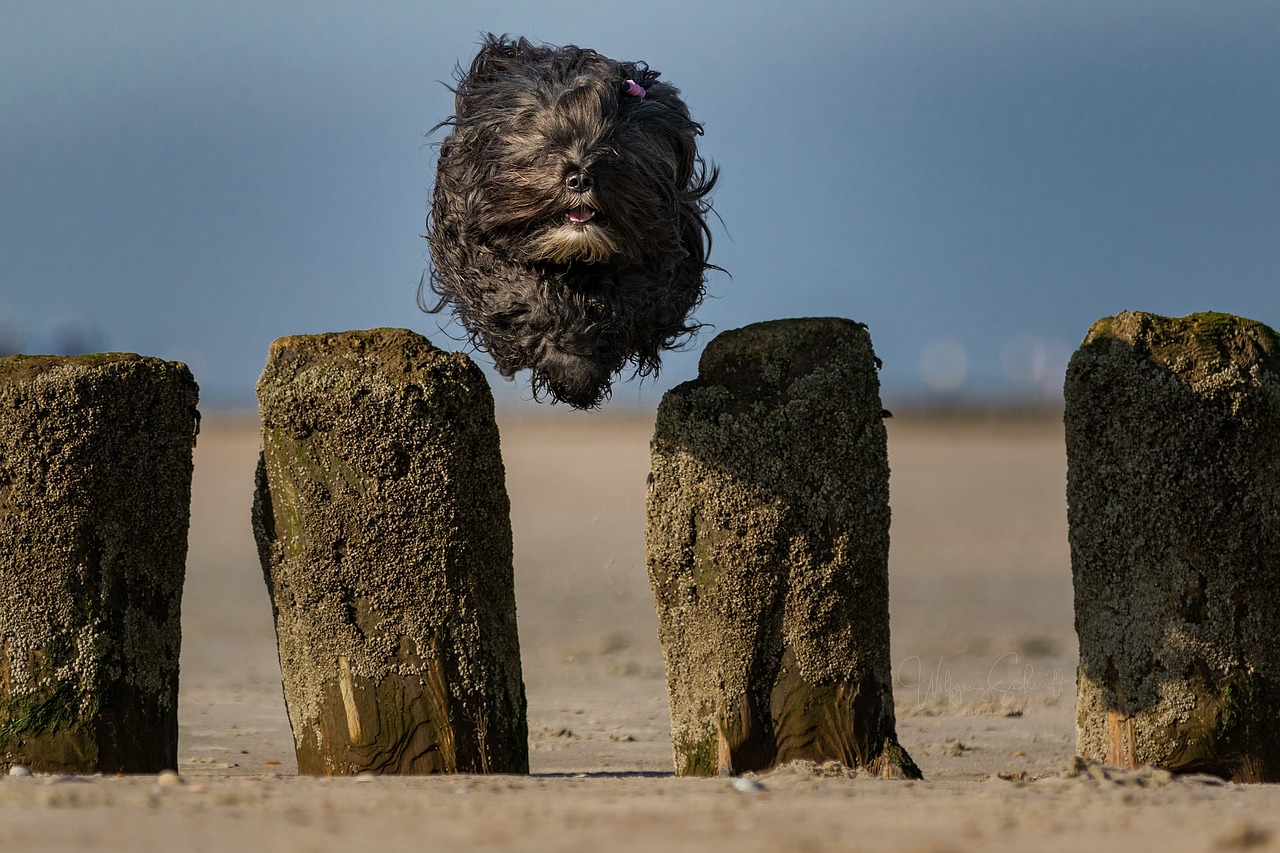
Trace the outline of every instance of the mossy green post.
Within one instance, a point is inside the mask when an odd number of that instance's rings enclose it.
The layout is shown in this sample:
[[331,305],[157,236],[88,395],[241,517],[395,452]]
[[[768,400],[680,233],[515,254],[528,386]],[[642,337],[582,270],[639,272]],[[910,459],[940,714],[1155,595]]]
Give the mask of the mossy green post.
[[722,333],[706,347],[697,379],[667,392],[659,407],[652,446],[647,522],[647,560],[666,662],[676,774],[685,775],[739,774],[798,759],[835,760],[882,775],[919,778],[919,771],[896,739],[889,650],[888,573],[889,521],[887,448],[875,358],[865,326],[841,318],[776,320]]
[[152,772],[177,768],[180,614],[189,522],[193,445],[198,423],[196,383],[185,365],[131,354],[74,356],[13,356],[0,360],[0,769],[19,764],[41,773]]
[[1240,782],[1280,782],[1280,336],[1260,323],[1224,314],[1196,314],[1178,319],[1129,311],[1096,322],[1068,366],[1065,388],[1070,538],[1080,656],[1077,709],[1077,753],[1119,767],[1153,765],[1177,772],[1201,772]]
[[492,396],[483,374],[464,354],[441,352],[419,335],[399,328],[282,338],[274,342],[258,387],[263,443],[252,522],[273,604],[285,696],[301,773],[323,776],[359,773],[528,772],[527,722],[516,622],[509,508]]

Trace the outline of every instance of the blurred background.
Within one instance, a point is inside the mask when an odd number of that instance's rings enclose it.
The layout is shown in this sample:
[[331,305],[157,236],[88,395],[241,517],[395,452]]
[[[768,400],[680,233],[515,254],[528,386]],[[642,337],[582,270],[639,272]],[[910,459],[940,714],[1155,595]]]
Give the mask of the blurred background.
[[[664,390],[695,375],[698,353],[715,331],[787,316],[842,315],[870,324],[887,402],[1052,403],[1059,400],[1066,361],[1094,319],[1130,309],[1173,315],[1217,309],[1280,326],[1280,5],[1270,0],[1207,2],[1112,0],[909,0],[749,2],[410,2],[73,2],[0,2],[0,353],[124,350],[188,362],[200,383],[205,406],[248,407],[271,340],[284,335],[383,326],[413,327],[444,348],[460,348],[458,326],[415,307],[418,282],[428,268],[424,226],[440,133],[429,130],[452,111],[448,84],[487,30],[591,47],[616,59],[644,60],[679,87],[706,130],[702,153],[722,169],[712,259],[732,275],[713,274],[699,319],[712,325],[686,352],[670,354],[658,379],[617,385],[612,406],[652,407]],[[509,384],[490,372],[500,403],[532,408],[525,378]]]

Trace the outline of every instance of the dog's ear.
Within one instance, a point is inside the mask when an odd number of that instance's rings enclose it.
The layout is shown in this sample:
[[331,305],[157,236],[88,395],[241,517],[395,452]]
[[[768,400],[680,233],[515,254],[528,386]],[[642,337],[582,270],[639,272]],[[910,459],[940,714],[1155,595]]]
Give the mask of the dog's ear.
[[460,77],[460,82],[474,86],[483,85],[510,72],[511,65],[517,60],[521,42],[526,41],[522,38],[515,42],[508,41],[507,37],[488,34],[472,62],[468,71]]
[[697,162],[696,137],[702,134],[702,126],[693,120],[678,88],[659,79],[661,74],[642,62],[619,63],[623,73],[645,91],[643,97],[637,99],[623,98],[623,102],[629,102],[636,119],[650,133],[663,136],[668,142],[676,162],[677,183],[684,188],[694,181]]
[[497,81],[511,77],[519,65],[530,56],[547,49],[537,47],[523,37],[512,40],[506,35],[497,36],[489,32],[482,42],[480,49],[465,72],[459,67],[457,76],[458,85],[455,90],[456,114],[460,116],[472,114],[478,107],[478,102],[486,96]]
[[682,190],[694,183],[698,160],[696,137],[702,134],[702,126],[691,118],[687,107],[675,87],[657,80],[657,75],[653,74],[643,99],[633,101],[629,109],[631,120],[652,138],[663,140],[670,152],[675,185]]

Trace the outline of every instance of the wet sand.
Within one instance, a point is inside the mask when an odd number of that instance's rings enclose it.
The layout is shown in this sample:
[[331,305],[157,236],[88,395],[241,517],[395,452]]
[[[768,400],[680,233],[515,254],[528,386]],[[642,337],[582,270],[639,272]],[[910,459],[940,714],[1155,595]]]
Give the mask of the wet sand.
[[1274,786],[1238,786],[1147,771],[1124,773],[1069,766],[1074,752],[1075,643],[1064,493],[1066,470],[1061,423],[1055,415],[928,416],[901,412],[889,424],[892,510],[891,609],[898,735],[926,776],[924,783],[850,778],[830,767],[790,766],[750,782],[673,778],[664,677],[643,553],[644,499],[652,416],[522,409],[500,415],[515,542],[516,587],[529,714],[531,777],[299,779],[282,696],[270,609],[249,525],[258,438],[253,418],[208,412],[198,444],[183,625],[180,777],[0,778],[0,848],[7,850],[359,850],[363,849],[676,850],[1234,850],[1280,848],[1280,791]]

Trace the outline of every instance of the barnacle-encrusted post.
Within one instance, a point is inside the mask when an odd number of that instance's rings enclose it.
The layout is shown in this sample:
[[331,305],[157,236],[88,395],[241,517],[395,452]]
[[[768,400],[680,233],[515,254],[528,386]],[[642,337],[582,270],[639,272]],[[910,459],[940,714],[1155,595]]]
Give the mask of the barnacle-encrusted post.
[[407,329],[383,329],[282,338],[274,342],[258,387],[263,443],[252,521],[273,604],[283,683],[301,774],[474,772],[528,772],[527,729],[516,623],[509,506],[492,397],[483,373],[463,354],[443,352]]
[[889,521],[887,448],[875,358],[866,328],[849,320],[827,318],[765,322],[719,335],[705,348],[698,378],[666,393],[659,408],[652,446],[652,475],[647,513],[647,559],[666,662],[676,773],[683,775],[737,774],[796,759],[835,760],[887,776],[919,777],[919,771],[896,739],[889,653],[888,572]]
[[196,384],[185,364],[119,353],[68,357],[14,356],[0,360],[0,769],[16,764],[47,772],[156,772],[177,767],[180,610],[186,558],[192,474],[192,449],[198,421]]
[[1070,538],[1080,656],[1077,710],[1077,752],[1122,768],[1148,764],[1179,772],[1204,772],[1243,782],[1280,782],[1280,336],[1260,323],[1224,314],[1196,314],[1179,319],[1129,311],[1097,321],[1068,365],[1065,388]]

